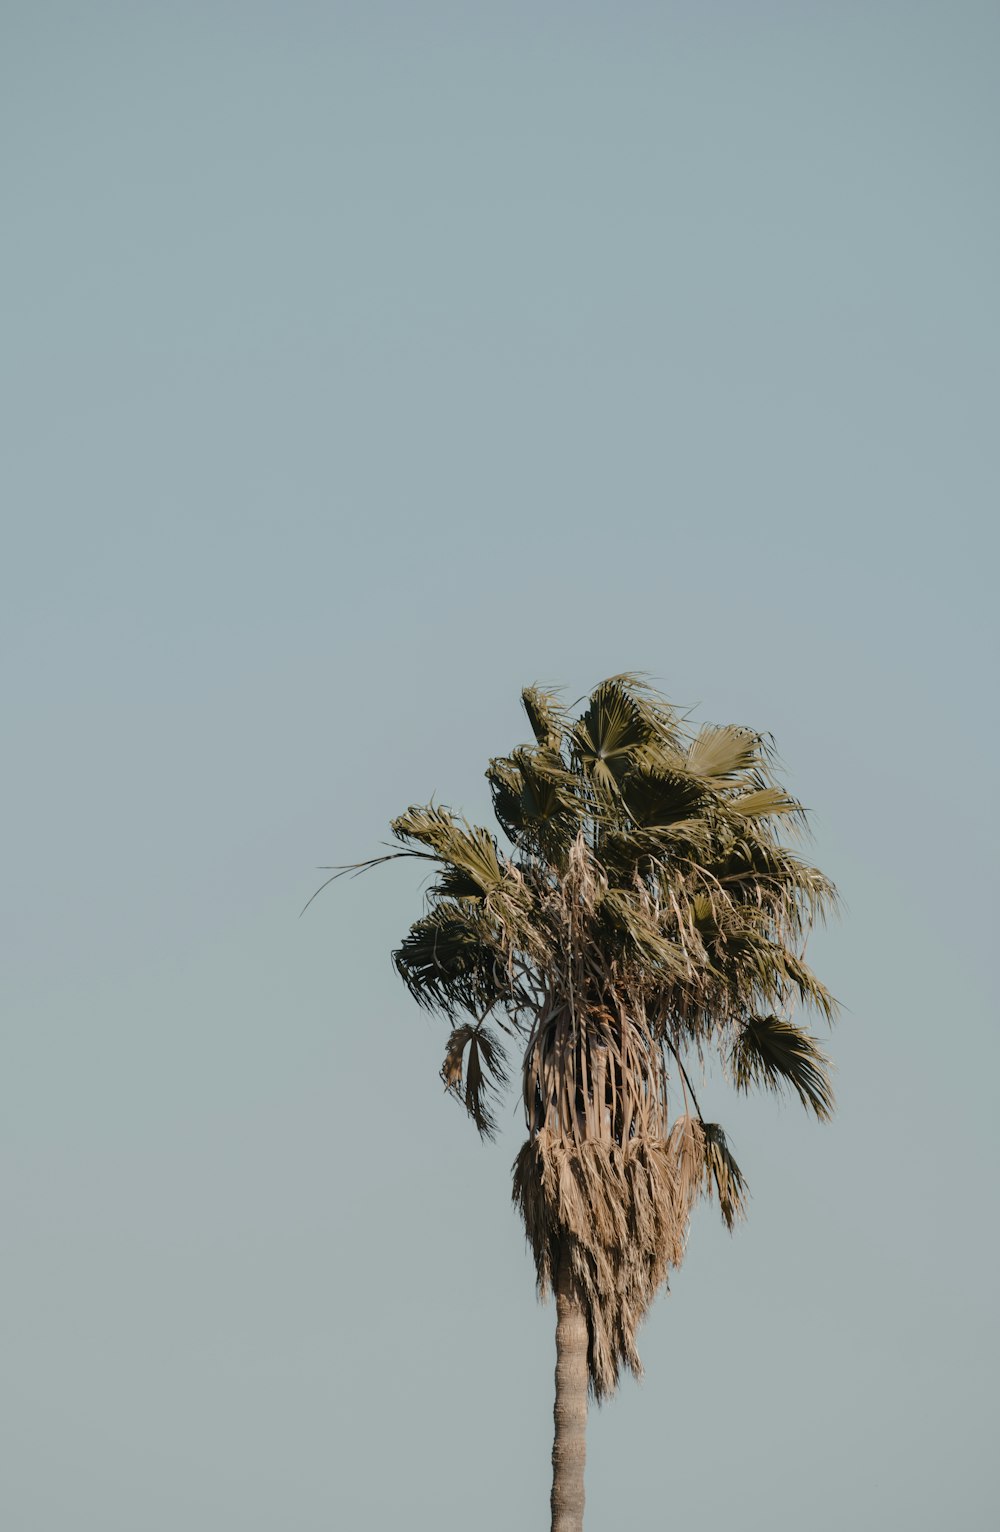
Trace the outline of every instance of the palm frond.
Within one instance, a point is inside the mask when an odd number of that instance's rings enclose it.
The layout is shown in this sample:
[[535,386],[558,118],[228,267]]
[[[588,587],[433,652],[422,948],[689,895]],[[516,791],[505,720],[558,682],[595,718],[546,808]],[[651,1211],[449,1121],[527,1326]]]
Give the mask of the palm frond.
[[787,1087],[795,1091],[804,1107],[810,1108],[820,1120],[828,1120],[832,1115],[834,1103],[829,1060],[813,1036],[788,1020],[772,1014],[750,1016],[741,1026],[732,1050],[731,1062],[735,1084],[746,1093],[753,1084],[777,1091]]
[[537,744],[545,749],[555,752],[560,751],[565,725],[565,710],[561,704],[556,693],[534,686],[522,689],[521,700]]
[[505,758],[492,759],[485,774],[490,786],[495,817],[506,835],[516,844],[525,828],[525,820],[522,800],[523,786],[523,775],[512,760]]
[[377,857],[369,858],[357,863],[332,866],[321,866],[316,870],[326,870],[331,872],[331,877],[327,879],[315,890],[300,912],[300,918],[320,894],[335,881],[347,876],[356,877],[374,868],[390,861],[408,859],[436,860],[432,854],[408,849],[401,851],[393,851]]
[[509,991],[504,979],[502,942],[483,911],[463,901],[441,901],[427,914],[413,923],[393,956],[393,963],[414,999],[427,1010],[439,1010],[451,1018],[461,1008],[477,1015],[505,998]]
[[415,842],[429,848],[443,867],[436,888],[445,897],[479,897],[496,887],[504,877],[495,840],[486,829],[456,820],[447,809],[433,804],[426,807],[411,806],[405,813],[391,822],[392,833],[400,840]]
[[700,1194],[717,1199],[725,1225],[731,1230],[738,1218],[745,1217],[746,1182],[729,1149],[725,1134],[718,1124],[705,1122],[689,1114],[683,1114],[675,1120],[667,1142],[667,1149],[674,1165],[678,1198],[690,1209]]
[[692,773],[715,782],[730,782],[739,778],[754,767],[760,758],[759,737],[751,731],[735,726],[705,726],[699,732],[687,751],[687,766]]
[[552,749],[539,747],[516,749],[510,756],[492,760],[486,774],[491,786],[497,818],[505,832],[524,855],[536,855],[547,861],[559,862],[579,830],[586,808],[581,802],[580,781],[565,765],[560,755]]
[[746,1217],[746,1198],[748,1190],[745,1180],[728,1146],[726,1136],[720,1125],[713,1123],[703,1123],[707,1172],[706,1181],[710,1176],[712,1189],[718,1201],[721,1214],[727,1227],[732,1230],[736,1221]]
[[482,1136],[491,1139],[496,1133],[495,1103],[502,1090],[509,1082],[506,1055],[498,1038],[480,1022],[460,1024],[451,1032],[441,1072],[447,1090],[461,1101]]
[[700,1120],[687,1112],[676,1117],[667,1140],[667,1152],[673,1165],[676,1193],[679,1203],[690,1213],[703,1189],[705,1173],[704,1148],[704,1136]]
[[720,842],[712,872],[731,900],[759,904],[763,899],[790,912],[797,906],[802,909],[804,925],[811,925],[833,911],[837,903],[836,891],[830,880],[787,848],[757,833],[757,828],[752,820],[745,820],[741,825],[739,834],[728,835]]
[[620,934],[625,934],[641,960],[650,965],[657,974],[684,980],[691,976],[691,961],[683,942],[667,934],[662,920],[658,919],[655,911],[640,894],[619,889],[609,889],[604,895],[600,904],[601,913]]
[[617,678],[600,683],[591,695],[587,708],[573,727],[571,733],[574,756],[582,772],[596,787],[600,793],[618,797],[620,780],[630,765],[636,751],[650,739],[651,730],[629,689]]
[[636,825],[651,831],[660,826],[669,827],[696,814],[705,797],[704,787],[701,783],[660,752],[647,745],[636,751],[633,765],[622,785],[622,795],[631,817]]
[[780,816],[789,817],[798,822],[804,823],[804,812],[801,805],[782,788],[775,786],[767,786],[752,789],[728,800],[727,808],[730,813],[750,819],[767,819]]
[[829,1024],[836,1019],[839,1009],[837,1001],[804,960],[795,953],[786,949],[781,955],[780,962],[788,981],[794,988],[802,1002],[820,1013]]

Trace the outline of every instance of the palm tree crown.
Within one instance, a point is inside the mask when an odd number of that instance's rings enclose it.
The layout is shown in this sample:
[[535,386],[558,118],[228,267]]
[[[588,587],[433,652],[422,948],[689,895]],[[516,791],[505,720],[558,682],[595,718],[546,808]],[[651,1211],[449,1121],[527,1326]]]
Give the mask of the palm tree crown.
[[822,1120],[833,1110],[828,1063],[814,1038],[794,1018],[799,1004],[832,1020],[836,1004],[803,959],[807,931],[836,901],[832,883],[783,844],[780,828],[802,829],[804,811],[775,780],[773,751],[764,737],[743,727],[705,727],[693,733],[675,709],[633,675],[602,681],[576,718],[550,693],[531,687],[521,695],[535,741],[491,762],[487,771],[496,817],[510,847],[441,806],[411,807],[391,824],[403,848],[362,867],[403,855],[428,860],[436,868],[426,911],[409,929],[393,959],[414,999],[452,1024],[441,1075],[484,1135],[493,1135],[497,1097],[510,1080],[510,1051],[517,1050],[528,1137],[514,1165],[514,1189],[544,1294],[562,1273],[587,1316],[589,1381],[597,1399],[614,1391],[622,1366],[640,1371],[635,1331],[669,1270],[682,1260],[692,1206],[700,1194],[714,1197],[729,1227],[744,1210],[745,1184],[720,1125],[702,1120],[690,1067],[714,1047],[737,1090],[788,1088]]

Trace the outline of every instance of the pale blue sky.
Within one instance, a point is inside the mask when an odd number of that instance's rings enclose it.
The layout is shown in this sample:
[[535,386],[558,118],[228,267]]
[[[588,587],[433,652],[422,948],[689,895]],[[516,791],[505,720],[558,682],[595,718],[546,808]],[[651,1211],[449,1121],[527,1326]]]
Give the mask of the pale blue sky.
[[700,718],[770,728],[814,821],[814,858],[842,884],[848,918],[814,943],[815,963],[847,1007],[834,1041],[841,1112],[828,1129],[768,1100],[737,1104],[706,1086],[754,1190],[751,1221],[731,1239],[701,1216],[685,1267],[641,1335],[648,1376],[591,1419],[587,1524],[800,1532],[993,1526],[996,1359],[995,693],[1000,13],[992,3],[792,3],[52,4],[0,3],[5,546],[0,611],[6,718],[5,1011],[0,1096],[4,1532],[297,1532],[390,1526],[495,1532],[546,1525],[554,1313],[538,1306],[508,1187],[520,1121],[488,1148],[440,1091],[441,1029],[414,1010],[386,956],[420,906],[420,880],[406,867],[333,888],[299,920],[321,864],[375,852],[394,813],[431,795],[484,816],[486,760],[524,737],[517,692],[529,680],[563,683],[572,697],[614,671],[643,668]]

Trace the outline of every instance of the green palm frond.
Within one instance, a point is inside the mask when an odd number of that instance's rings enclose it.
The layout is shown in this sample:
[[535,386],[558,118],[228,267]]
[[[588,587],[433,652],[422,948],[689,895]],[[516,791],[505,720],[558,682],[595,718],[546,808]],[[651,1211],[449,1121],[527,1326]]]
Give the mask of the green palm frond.
[[[837,1001],[801,957],[775,940],[769,944],[769,952],[774,972],[781,974],[787,986],[792,988],[801,1002],[819,1012],[829,1024],[835,1020],[838,1010]],[[777,993],[778,986],[774,985],[773,992]]]
[[495,817],[506,835],[515,844],[525,829],[524,807],[522,797],[524,783],[522,773],[512,759],[497,758],[492,760],[485,774],[490,786]]
[[702,784],[681,769],[678,763],[669,761],[646,745],[636,752],[635,763],[622,784],[622,796],[631,817],[637,826],[648,829],[671,826],[695,815],[706,798]]
[[482,1136],[493,1139],[498,1129],[494,1112],[496,1100],[509,1082],[506,1054],[498,1038],[482,1024],[465,1023],[456,1027],[450,1036],[441,1072],[447,1090],[461,1101]]
[[621,940],[623,934],[641,961],[667,980],[685,980],[691,975],[691,959],[685,946],[676,936],[670,936],[645,899],[639,894],[619,889],[609,889],[603,896],[600,906],[601,913]]
[[725,1225],[731,1230],[737,1220],[746,1217],[747,1184],[730,1150],[723,1129],[716,1123],[703,1123],[707,1186],[710,1180],[710,1194],[715,1193]]
[[447,809],[433,804],[426,807],[412,807],[391,822],[392,833],[401,841],[418,843],[429,849],[444,867],[437,890],[446,897],[480,896],[498,885],[505,874],[499,860],[496,843],[488,831],[456,820]]
[[522,689],[521,700],[538,746],[556,753],[560,752],[565,728],[565,711],[556,693],[533,686]]
[[508,990],[503,981],[503,948],[497,932],[481,910],[459,901],[441,901],[427,914],[413,923],[393,956],[394,965],[413,997],[426,1009],[440,1011],[450,1018],[462,1009],[477,1015],[507,997]]
[[828,1120],[832,1115],[834,1103],[829,1060],[812,1035],[775,1014],[752,1015],[742,1024],[732,1050],[731,1061],[734,1080],[738,1088],[746,1093],[753,1084],[777,1091],[787,1087],[795,1091],[804,1107],[810,1108],[820,1120]]
[[628,690],[639,716],[647,730],[647,746],[653,746],[665,756],[682,758],[686,749],[685,733],[678,710],[648,684],[643,677],[634,675],[623,675],[613,679]]
[[511,758],[521,777],[522,786],[521,807],[526,826],[541,829],[550,822],[564,819],[578,827],[581,809],[578,780],[567,769],[558,753],[542,748],[532,751],[516,751]]
[[750,820],[742,823],[738,834],[727,834],[720,840],[712,871],[731,899],[759,903],[762,896],[785,907],[791,899],[799,902],[804,910],[806,923],[811,924],[836,908],[836,891],[828,879],[785,847],[758,833],[756,825]]
[[541,747],[516,749],[510,756],[492,760],[487,770],[497,818],[506,833],[522,853],[537,855],[550,862],[560,862],[580,827],[587,808],[581,801],[579,779],[566,767],[557,751]]
[[706,975],[706,990],[710,990],[721,1015],[757,1011],[763,1008],[781,1009],[792,994],[832,1023],[837,1013],[837,1002],[802,958],[789,949],[769,925],[769,912],[747,908],[739,912],[741,918],[738,924],[733,920],[733,911],[723,912],[722,924],[715,935],[706,940],[706,949],[712,968],[712,976]]
[[602,795],[619,796],[621,779],[629,767],[638,749],[649,741],[651,734],[650,726],[629,690],[619,679],[613,679],[600,684],[592,694],[588,706],[571,731],[574,756],[582,772]]

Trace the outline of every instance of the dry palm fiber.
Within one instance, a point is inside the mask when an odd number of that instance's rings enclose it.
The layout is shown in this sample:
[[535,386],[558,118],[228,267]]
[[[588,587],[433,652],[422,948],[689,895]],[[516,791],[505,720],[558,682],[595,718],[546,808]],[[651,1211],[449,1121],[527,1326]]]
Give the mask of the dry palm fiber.
[[560,1264],[567,1263],[588,1320],[590,1383],[597,1399],[614,1392],[623,1365],[637,1373],[642,1372],[635,1341],[637,1329],[670,1268],[682,1259],[687,1218],[678,1216],[675,1172],[665,1143],[634,1140],[623,1147],[593,1140],[578,1144],[553,1142],[544,1130],[524,1145],[514,1166],[514,1194],[534,1256],[540,1293],[549,1291]]
[[534,1257],[540,1296],[552,1291],[560,1265],[567,1262],[588,1321],[590,1386],[598,1401],[614,1392],[623,1366],[639,1376],[642,1368],[636,1345],[637,1330],[672,1267],[681,1265],[694,1201],[703,1191],[716,1193],[728,1224],[742,1212],[743,1181],[718,1127],[686,1116],[679,1118],[667,1138],[634,1138],[621,1145],[602,1140],[558,1141],[543,1129],[524,1144],[515,1162],[513,1192]]

